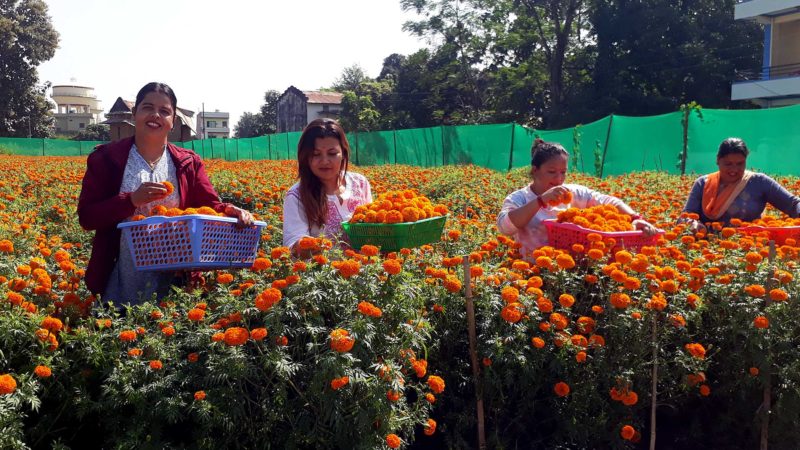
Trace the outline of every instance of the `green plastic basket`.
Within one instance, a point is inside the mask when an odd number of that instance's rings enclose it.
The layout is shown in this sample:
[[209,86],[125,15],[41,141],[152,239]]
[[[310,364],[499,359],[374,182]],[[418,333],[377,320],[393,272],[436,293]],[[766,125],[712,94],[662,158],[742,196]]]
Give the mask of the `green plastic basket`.
[[388,224],[366,223],[342,223],[342,227],[349,238],[353,248],[358,249],[364,245],[372,245],[380,247],[382,251],[397,251],[403,248],[412,248],[439,241],[446,222],[447,216],[441,216],[408,223]]

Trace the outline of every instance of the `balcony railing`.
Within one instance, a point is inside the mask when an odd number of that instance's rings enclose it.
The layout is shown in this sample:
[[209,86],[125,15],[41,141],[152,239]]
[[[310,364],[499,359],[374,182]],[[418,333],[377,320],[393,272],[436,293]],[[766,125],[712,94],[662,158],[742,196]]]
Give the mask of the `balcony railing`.
[[[791,77],[796,77],[800,76],[800,63],[794,63],[792,64],[764,67],[758,72],[750,70],[737,71],[736,76],[736,81],[752,81],[767,80]],[[752,0],[744,0],[748,2]]]

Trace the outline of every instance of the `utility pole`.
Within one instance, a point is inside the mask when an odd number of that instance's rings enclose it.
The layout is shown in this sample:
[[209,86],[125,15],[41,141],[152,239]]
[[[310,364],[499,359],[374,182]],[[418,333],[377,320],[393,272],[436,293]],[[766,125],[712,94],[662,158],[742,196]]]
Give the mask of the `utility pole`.
[[204,102],[202,102],[202,128],[202,132],[201,139],[206,139],[206,120],[204,106]]

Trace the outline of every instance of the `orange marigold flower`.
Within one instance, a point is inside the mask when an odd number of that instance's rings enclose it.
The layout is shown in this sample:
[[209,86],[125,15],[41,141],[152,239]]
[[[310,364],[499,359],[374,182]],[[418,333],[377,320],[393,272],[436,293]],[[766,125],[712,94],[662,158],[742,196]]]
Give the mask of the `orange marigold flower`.
[[770,290],[769,295],[770,299],[774,301],[784,301],[788,299],[788,295],[784,290],[776,288],[777,289],[774,289]]
[[519,303],[515,302],[507,305],[502,309],[501,313],[501,317],[505,320],[510,323],[516,323],[520,321],[522,317],[523,313],[523,306]]
[[505,286],[501,291],[501,298],[507,303],[513,303],[518,301],[519,297],[519,290],[511,286]]
[[163,368],[163,363],[159,360],[151,360],[149,363],[149,367],[153,370],[159,370]]
[[354,345],[355,341],[354,338],[350,337],[349,332],[346,330],[339,328],[332,331],[329,336],[330,338],[330,348],[340,353],[345,353],[350,351]]
[[392,449],[396,449],[399,448],[402,443],[402,441],[398,435],[394,434],[390,434],[386,436],[386,443],[388,447]]
[[402,264],[398,260],[390,259],[383,262],[383,267],[386,272],[390,275],[395,275],[399,274],[402,270]]
[[435,394],[439,394],[443,392],[445,388],[445,383],[443,379],[438,376],[432,375],[428,377],[427,384]]
[[340,389],[348,384],[349,384],[349,377],[347,376],[337,378],[333,379],[330,383],[331,388],[335,391]]
[[704,359],[706,350],[701,344],[697,343],[685,343],[685,349],[694,357],[698,359]]
[[455,293],[460,292],[461,288],[462,288],[462,284],[460,280],[454,276],[449,276],[443,281],[443,285],[448,292]]
[[559,397],[566,397],[570,392],[570,388],[568,384],[562,381],[555,384],[554,389],[555,394]]
[[13,393],[16,389],[17,385],[16,380],[9,374],[2,374],[0,377],[0,395],[4,395]]
[[765,288],[761,285],[749,285],[744,288],[744,289],[747,294],[754,297],[758,298],[763,297],[766,293],[766,292]]
[[206,394],[205,391],[201,390],[194,392],[194,397],[195,401],[201,401],[205,399],[206,398]]
[[415,372],[415,373],[418,378],[422,378],[426,375],[427,371],[428,362],[423,359],[417,359],[419,360],[414,360],[412,364],[412,368]]
[[196,322],[203,320],[203,319],[205,315],[205,311],[202,309],[196,308],[192,308],[187,314],[189,320]]
[[621,428],[620,435],[624,440],[631,440],[634,438],[636,431],[633,426],[628,425],[626,425]]
[[386,398],[391,402],[396,402],[400,399],[401,395],[401,393],[397,391],[392,390],[388,390],[386,394]]
[[2,239],[4,240],[0,240],[0,252],[7,253],[12,253],[14,252],[14,248],[13,244],[10,240],[6,239]]
[[193,352],[187,355],[187,359],[188,361],[193,363],[198,361],[199,359],[199,354],[195,352]]
[[234,278],[232,274],[226,273],[221,273],[223,274],[218,274],[216,279],[218,283],[225,285],[230,283],[232,282]]
[[262,311],[267,311],[274,306],[277,302],[281,300],[282,294],[280,290],[273,287],[266,289],[259,294],[256,298],[255,303],[256,308]]
[[37,377],[42,378],[47,378],[51,376],[52,372],[50,368],[46,366],[42,365],[37,365],[34,370],[34,373]]
[[425,400],[430,404],[431,404],[435,403],[436,399],[436,398],[433,394],[429,393],[426,393],[425,396]]
[[259,257],[254,260],[251,270],[258,272],[266,270],[272,267],[272,263],[268,258]]
[[361,268],[361,264],[358,260],[351,259],[340,261],[334,261],[330,264],[339,272],[339,274],[343,277],[347,279],[351,278],[359,273]]
[[699,391],[702,396],[709,396],[711,392],[711,391],[710,387],[706,384],[704,384],[700,386]]
[[63,323],[60,319],[49,316],[44,318],[40,325],[41,328],[47,329],[53,333],[57,333],[61,331],[63,327]]
[[576,264],[572,256],[566,253],[560,253],[556,258],[556,263],[560,268],[565,269],[570,269],[574,268]]
[[358,304],[358,310],[360,313],[370,317],[381,317],[382,313],[381,309],[377,307],[373,304],[367,301],[363,301]]
[[140,356],[144,353],[143,352],[140,348],[131,348],[127,353],[129,357],[135,358]]
[[424,426],[424,434],[428,436],[430,436],[434,434],[436,430],[437,423],[434,419],[430,418],[428,418],[425,425]]
[[263,328],[256,328],[251,330],[250,333],[250,337],[255,341],[261,341],[266,338],[268,334],[268,330],[267,329],[262,327]]
[[162,334],[163,334],[168,337],[174,335],[176,331],[174,327],[170,326],[168,326],[161,329]]
[[119,333],[119,339],[124,342],[129,342],[134,341],[137,337],[137,333],[133,330],[124,330]]
[[620,309],[624,309],[628,307],[631,303],[631,299],[627,294],[621,293],[612,293],[610,297],[610,302],[615,308]]
[[572,295],[568,294],[564,293],[566,294],[561,294],[559,297],[559,302],[562,307],[566,308],[570,308],[575,303],[575,299]]
[[237,346],[245,344],[249,338],[249,333],[247,329],[240,327],[232,327],[225,330],[223,339],[226,345],[231,346]]
[[167,181],[165,181],[161,183],[165,188],[167,191],[167,195],[169,195],[173,193],[175,188],[174,189],[174,185],[171,182]]
[[761,329],[765,329],[769,327],[769,321],[767,317],[765,316],[758,316],[754,319],[753,323],[756,328]]
[[531,342],[532,346],[538,349],[540,349],[544,347],[546,342],[542,339],[538,337],[532,337]]

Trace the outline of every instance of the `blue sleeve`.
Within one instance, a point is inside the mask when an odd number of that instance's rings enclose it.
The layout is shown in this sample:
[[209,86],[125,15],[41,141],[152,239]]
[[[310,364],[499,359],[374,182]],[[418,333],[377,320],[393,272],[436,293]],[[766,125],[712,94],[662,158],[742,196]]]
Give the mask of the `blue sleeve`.
[[688,198],[683,209],[683,212],[688,213],[694,213],[702,216],[702,196],[705,182],[703,177],[699,177],[694,183]]
[[763,181],[766,185],[765,193],[767,202],[784,213],[793,218],[800,216],[800,198],[792,194],[776,181],[768,176],[763,175]]

